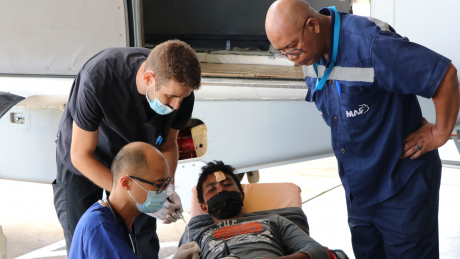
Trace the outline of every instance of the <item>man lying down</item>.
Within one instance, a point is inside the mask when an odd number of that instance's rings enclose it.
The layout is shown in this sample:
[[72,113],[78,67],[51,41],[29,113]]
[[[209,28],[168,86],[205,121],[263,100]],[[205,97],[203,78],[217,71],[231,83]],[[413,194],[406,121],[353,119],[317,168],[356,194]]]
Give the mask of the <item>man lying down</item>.
[[[282,257],[286,259],[311,259],[347,258],[343,251],[337,250],[333,253],[312,239],[308,234],[308,226],[306,217],[301,208],[289,208],[245,214],[241,213],[245,194],[238,179],[234,173],[234,168],[219,161],[211,162],[203,167],[197,185],[197,194],[202,210],[209,215],[197,215],[189,221],[190,238],[186,228],[179,245],[192,241],[196,241],[202,250],[201,259],[215,259],[227,257],[236,257],[241,259],[270,258]],[[297,225],[286,218],[293,220]]]

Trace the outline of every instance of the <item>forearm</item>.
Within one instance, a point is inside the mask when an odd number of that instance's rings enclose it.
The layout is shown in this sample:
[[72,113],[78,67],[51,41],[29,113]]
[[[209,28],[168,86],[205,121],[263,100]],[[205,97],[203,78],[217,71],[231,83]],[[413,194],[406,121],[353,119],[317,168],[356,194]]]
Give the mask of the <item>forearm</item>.
[[433,127],[433,131],[432,134],[438,134],[446,141],[448,140],[454,127],[456,123],[459,111],[460,105],[460,100],[459,85],[456,68],[451,64],[445,74],[438,88],[432,98],[436,109],[436,123]]
[[107,191],[111,191],[112,187],[112,178],[110,169],[99,161],[94,155],[94,152],[97,146],[99,130],[93,131],[87,131],[80,128],[74,120],[73,125],[71,151],[71,159],[74,166],[76,168],[86,177],[94,183]]
[[112,177],[110,169],[103,164],[98,160],[97,160],[93,154],[81,154],[72,156],[72,162],[75,167],[86,177],[94,183],[100,187],[110,192],[112,188]]
[[160,150],[165,158],[167,162],[169,170],[168,174],[174,181],[175,174],[176,168],[177,170],[178,158],[179,156],[177,144],[174,142],[173,144],[166,147]]

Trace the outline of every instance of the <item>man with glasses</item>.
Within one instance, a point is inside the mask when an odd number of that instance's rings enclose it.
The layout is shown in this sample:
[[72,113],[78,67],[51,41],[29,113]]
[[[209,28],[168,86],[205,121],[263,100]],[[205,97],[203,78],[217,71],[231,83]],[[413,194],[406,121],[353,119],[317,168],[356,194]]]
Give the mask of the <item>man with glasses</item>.
[[[333,7],[323,8],[318,13],[302,0],[278,0],[269,8],[265,25],[268,38],[279,54],[302,66],[308,90],[306,101],[314,102],[325,122],[331,129],[331,143],[338,162],[339,174],[347,196],[348,219],[354,251],[356,258],[439,258],[438,231],[438,212],[441,164],[437,148],[446,143],[456,123],[460,101],[457,71],[450,60],[397,34],[391,26],[374,18],[357,16],[339,12]],[[427,98],[432,98],[436,109],[436,124],[430,123],[422,117],[417,95]]]
[[[138,251],[148,248],[137,246],[133,223],[135,219],[141,212],[148,214],[160,211],[167,198],[167,188],[172,181],[168,174],[168,165],[163,155],[155,148],[148,144],[140,142],[134,142],[121,149],[114,159],[112,166],[112,191],[109,197],[94,204],[87,210],[78,223],[74,233],[69,258],[74,259],[97,258],[137,258]],[[173,259],[198,258],[199,247],[197,243],[191,242],[180,247]]]

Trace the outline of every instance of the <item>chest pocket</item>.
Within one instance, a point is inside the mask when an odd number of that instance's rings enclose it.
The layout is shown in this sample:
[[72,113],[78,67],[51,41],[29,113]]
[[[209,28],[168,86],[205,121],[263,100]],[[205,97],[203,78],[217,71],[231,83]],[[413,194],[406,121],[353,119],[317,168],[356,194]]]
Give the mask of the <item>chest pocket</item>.
[[368,90],[364,88],[358,87],[351,87],[347,88],[341,88],[341,96],[339,97],[340,103],[340,117],[347,127],[356,128],[365,126],[382,119],[379,108],[376,103],[373,95],[378,94],[378,92],[372,93]]
[[163,119],[160,115],[156,115],[148,122],[143,124],[145,133],[147,138],[147,142],[157,148],[160,148],[161,145],[165,143],[168,136],[169,130],[170,129],[165,126],[165,123]]

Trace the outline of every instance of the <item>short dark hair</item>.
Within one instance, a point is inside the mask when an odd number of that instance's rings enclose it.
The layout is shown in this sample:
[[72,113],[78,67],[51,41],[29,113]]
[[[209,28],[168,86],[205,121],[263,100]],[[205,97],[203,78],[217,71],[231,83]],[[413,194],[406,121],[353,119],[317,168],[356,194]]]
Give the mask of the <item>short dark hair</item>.
[[210,175],[216,172],[221,171],[225,174],[230,175],[236,183],[240,191],[243,191],[240,181],[236,175],[234,174],[235,168],[229,165],[225,165],[222,161],[215,161],[207,163],[207,165],[202,167],[202,173],[201,173],[196,187],[197,189],[197,194],[198,200],[199,202],[204,204],[205,203],[203,195],[203,186],[202,186],[204,182],[207,178]]
[[196,53],[189,45],[182,41],[178,40],[169,40],[154,47],[147,58],[146,61],[145,69],[151,69],[155,74],[155,81],[161,87],[165,81],[171,80],[175,80],[181,85],[194,90],[199,89],[201,82],[201,65],[198,57]]
[[111,168],[113,183],[117,183],[122,174],[127,173],[134,176],[142,177],[147,170],[148,166],[147,160],[144,151],[141,149],[136,149],[130,148],[128,149],[124,147],[118,153],[113,160]]

